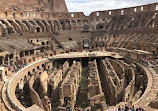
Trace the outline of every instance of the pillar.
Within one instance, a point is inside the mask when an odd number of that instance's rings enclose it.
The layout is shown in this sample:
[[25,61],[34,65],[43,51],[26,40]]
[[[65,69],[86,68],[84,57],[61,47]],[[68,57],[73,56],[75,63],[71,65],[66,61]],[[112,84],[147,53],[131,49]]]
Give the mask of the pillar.
[[6,75],[5,74],[4,67],[0,67],[0,71],[2,72],[1,77],[2,75],[1,79],[2,77],[2,82],[5,82],[6,80]]
[[25,52],[21,52],[23,53],[23,57],[25,57]]

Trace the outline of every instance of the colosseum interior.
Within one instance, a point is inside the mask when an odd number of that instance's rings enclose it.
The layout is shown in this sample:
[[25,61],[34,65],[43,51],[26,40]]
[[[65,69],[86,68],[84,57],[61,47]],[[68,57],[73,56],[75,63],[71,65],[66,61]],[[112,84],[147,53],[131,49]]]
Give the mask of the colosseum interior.
[[66,4],[64,0],[1,0],[0,3],[0,111],[69,111],[78,107],[78,111],[104,111],[126,104],[131,104],[137,107],[141,107],[147,110],[144,111],[158,111],[158,3],[149,4],[145,5],[113,10],[98,11],[92,12],[89,16],[85,16],[83,12],[68,12]]

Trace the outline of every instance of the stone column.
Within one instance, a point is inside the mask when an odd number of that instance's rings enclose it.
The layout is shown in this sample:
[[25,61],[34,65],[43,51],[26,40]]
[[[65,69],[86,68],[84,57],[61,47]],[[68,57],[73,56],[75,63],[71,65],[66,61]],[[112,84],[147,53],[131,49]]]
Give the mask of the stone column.
[[25,52],[21,52],[23,53],[23,57],[25,57]]
[[4,67],[0,67],[0,71],[3,72],[1,74],[2,82],[5,82],[6,81],[6,77],[4,69]]
[[28,51],[28,55],[30,56],[30,51]]
[[2,65],[4,65],[4,57],[2,60]]

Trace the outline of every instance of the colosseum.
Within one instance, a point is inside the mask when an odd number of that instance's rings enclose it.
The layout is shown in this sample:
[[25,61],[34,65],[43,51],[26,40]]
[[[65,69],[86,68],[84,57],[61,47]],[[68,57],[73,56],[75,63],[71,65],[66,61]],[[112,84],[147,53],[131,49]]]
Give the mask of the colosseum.
[[66,5],[65,0],[1,0],[0,3],[0,111],[128,111],[158,111],[158,3],[154,3],[150,4],[120,9],[100,11],[96,11],[87,16],[82,12],[69,12]]

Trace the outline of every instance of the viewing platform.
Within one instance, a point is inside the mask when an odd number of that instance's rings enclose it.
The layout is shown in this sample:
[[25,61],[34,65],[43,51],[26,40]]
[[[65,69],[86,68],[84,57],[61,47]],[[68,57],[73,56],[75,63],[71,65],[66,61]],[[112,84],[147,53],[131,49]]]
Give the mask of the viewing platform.
[[122,59],[123,57],[124,56],[120,56],[119,53],[104,51],[98,51],[88,52],[84,51],[86,52],[73,52],[67,53],[56,55],[52,57],[49,57],[49,59],[54,59],[52,60],[61,59],[65,59],[80,58],[92,58],[107,57],[111,57],[119,59]]

